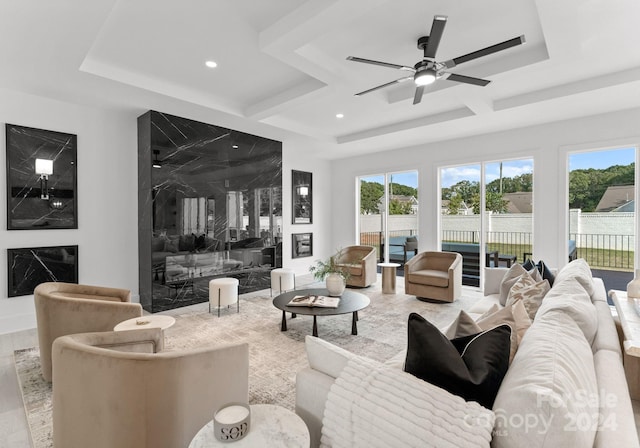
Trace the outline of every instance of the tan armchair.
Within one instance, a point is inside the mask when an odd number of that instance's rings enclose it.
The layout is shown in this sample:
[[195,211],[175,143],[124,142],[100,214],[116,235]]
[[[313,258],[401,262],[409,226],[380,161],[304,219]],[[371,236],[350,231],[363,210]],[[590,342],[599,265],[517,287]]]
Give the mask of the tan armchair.
[[377,261],[375,248],[371,246],[360,245],[358,246],[349,246],[342,249],[336,257],[336,264],[344,267],[349,271],[350,276],[346,283],[349,286],[366,287],[376,282],[377,278]]
[[130,290],[56,282],[47,282],[37,286],[34,291],[34,296],[42,374],[46,381],[51,382],[51,347],[53,342],[57,337],[70,334],[94,331],[111,331],[119,322],[142,315],[142,308],[140,304],[130,303]]
[[187,447],[199,429],[212,419],[215,411],[225,404],[235,402],[248,403],[248,344],[224,345],[177,351],[158,351],[162,345],[162,329],[152,328],[143,330],[75,334],[57,338],[53,345],[53,439],[55,448],[166,448]]
[[452,302],[461,296],[462,284],[462,256],[454,252],[427,252],[419,253],[406,263],[404,268],[405,294],[414,295],[419,299],[424,299],[448,302]]

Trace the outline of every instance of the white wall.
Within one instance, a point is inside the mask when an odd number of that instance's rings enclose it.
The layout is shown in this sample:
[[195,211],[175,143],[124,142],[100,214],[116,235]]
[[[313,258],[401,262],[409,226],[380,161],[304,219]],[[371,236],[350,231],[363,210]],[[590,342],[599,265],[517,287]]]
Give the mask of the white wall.
[[[297,143],[284,141],[283,146],[283,217],[284,229],[283,234],[284,238],[283,245],[283,266],[295,270],[297,275],[304,275],[309,273],[308,268],[315,260],[327,257],[336,251],[332,243],[331,224],[333,220],[330,190],[333,182],[333,176],[330,170],[330,162],[310,157],[296,150]],[[292,224],[292,175],[291,170],[312,172],[313,218],[313,224]],[[309,257],[291,259],[292,251],[291,234],[296,233],[308,233],[312,232],[313,255]]]
[[417,169],[419,174],[419,195],[420,201],[419,220],[420,250],[432,250],[437,249],[439,205],[437,201],[439,194],[437,178],[439,167],[528,157],[534,159],[534,258],[543,259],[553,266],[561,266],[567,261],[566,244],[559,243],[566,240],[568,232],[566,191],[567,155],[569,151],[640,145],[640,108],[627,111],[611,113],[484,135],[429,144],[334,161],[331,167],[333,175],[332,197],[333,201],[332,214],[340,218],[332,221],[333,240],[335,245],[349,245],[356,241],[356,213],[355,204],[356,178],[360,176]]
[[[7,284],[8,280],[6,248],[14,248],[78,244],[79,281],[83,283],[121,287],[138,292],[137,257],[137,196],[131,193],[137,191],[137,134],[135,117],[70,104],[0,89],[0,141],[5,142],[5,123],[14,124],[74,134],[78,137],[77,162],[78,230],[7,230],[6,213],[6,174],[0,184],[1,209],[0,243],[0,334],[35,327],[33,295],[8,298]],[[4,153],[0,158],[0,172],[6,173],[6,159]]]

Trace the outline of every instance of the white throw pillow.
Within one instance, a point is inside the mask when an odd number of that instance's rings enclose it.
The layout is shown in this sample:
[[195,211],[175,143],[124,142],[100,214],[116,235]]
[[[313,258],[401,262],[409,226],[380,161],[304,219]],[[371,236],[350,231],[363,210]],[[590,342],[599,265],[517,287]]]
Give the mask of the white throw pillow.
[[455,320],[445,327],[439,329],[448,339],[452,339],[471,335],[479,333],[484,330],[478,326],[472,317],[463,310],[461,310]]
[[522,301],[531,320],[533,320],[545,296],[550,290],[549,282],[546,280],[536,282],[528,273],[524,273],[520,278],[512,287],[509,293],[506,301],[506,305],[512,304],[518,301]]
[[516,263],[517,264],[512,265],[503,278],[500,287],[500,304],[504,306],[508,297],[511,287],[518,281],[521,276],[527,272],[521,265]]
[[536,317],[536,321],[545,319],[545,314],[551,311],[561,311],[573,319],[573,320],[583,332],[584,336],[590,345],[593,343],[598,327],[597,311],[588,294],[576,278],[568,278],[559,283],[555,282],[553,287],[543,302],[539,309]]
[[511,330],[511,342],[509,363],[512,362],[522,338],[531,325],[531,321],[522,300],[519,300],[514,303],[508,305],[491,314],[481,316],[475,323],[484,331],[488,330],[502,324],[506,324],[510,326]]
[[570,278],[575,278],[589,294],[590,298],[593,298],[595,290],[593,284],[592,272],[586,260],[579,258],[572,261],[563,267],[557,275],[554,282],[554,288],[557,283],[561,283]]

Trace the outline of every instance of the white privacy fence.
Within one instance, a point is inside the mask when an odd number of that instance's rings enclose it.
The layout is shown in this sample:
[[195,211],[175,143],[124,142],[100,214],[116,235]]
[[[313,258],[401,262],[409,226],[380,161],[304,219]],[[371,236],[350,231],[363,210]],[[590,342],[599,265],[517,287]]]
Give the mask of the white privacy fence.
[[[634,226],[634,212],[582,212],[578,210],[570,210],[570,239],[575,239],[578,249],[594,249],[634,251],[635,245]],[[533,218],[532,214],[499,214],[487,213],[486,218],[488,243],[499,243],[504,242],[505,234],[532,234]],[[442,231],[446,234],[452,232],[465,232],[474,233],[477,242],[481,215],[442,215]],[[389,233],[406,234],[417,234],[418,222],[418,215],[389,215],[388,220]],[[382,220],[381,215],[361,215],[360,225],[361,233],[373,233],[380,232]]]

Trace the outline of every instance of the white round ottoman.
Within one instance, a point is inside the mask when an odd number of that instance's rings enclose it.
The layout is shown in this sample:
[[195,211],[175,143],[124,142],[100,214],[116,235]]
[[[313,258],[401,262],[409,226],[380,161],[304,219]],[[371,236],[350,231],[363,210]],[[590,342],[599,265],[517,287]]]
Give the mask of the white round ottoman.
[[237,310],[239,313],[239,306],[238,293],[239,283],[238,279],[232,278],[218,278],[209,281],[209,312],[211,312],[212,305],[218,308],[218,318],[220,315],[220,308],[223,306],[229,306],[230,304],[237,303]]
[[273,290],[276,290],[280,292],[287,291],[295,289],[295,274],[294,270],[286,268],[277,268],[272,270],[270,275],[271,281],[271,296],[273,296]]

